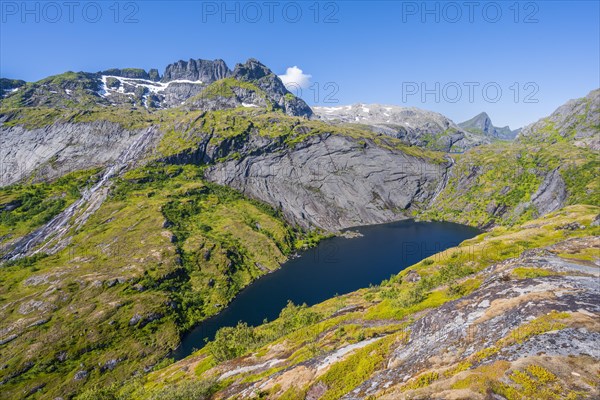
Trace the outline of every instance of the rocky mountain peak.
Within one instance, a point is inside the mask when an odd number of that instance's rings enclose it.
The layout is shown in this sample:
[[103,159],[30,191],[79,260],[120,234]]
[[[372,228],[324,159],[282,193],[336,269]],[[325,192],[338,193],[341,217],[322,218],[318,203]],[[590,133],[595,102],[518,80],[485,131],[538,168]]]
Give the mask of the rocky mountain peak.
[[457,125],[472,133],[481,134],[495,138],[507,140],[515,138],[518,131],[512,131],[508,126],[502,127],[496,127],[494,126],[490,117],[486,112],[482,112],[472,118]]
[[181,60],[173,64],[168,65],[165,70],[162,80],[162,82],[167,82],[175,80],[180,80],[201,81],[204,83],[211,83],[221,79],[229,77],[231,75],[231,71],[226,64],[224,60],[220,59],[213,60],[191,59],[188,62]]
[[238,63],[235,67],[232,76],[237,79],[242,80],[249,81],[258,80],[267,76],[273,74],[271,70],[263,64],[254,58],[250,58],[244,64]]
[[267,98],[272,102],[275,108],[283,109],[286,114],[291,115],[310,117],[313,113],[310,107],[302,100],[292,95],[287,89],[279,77],[263,64],[254,58],[250,58],[244,64],[238,63],[230,76],[239,81],[250,82],[266,93]]
[[471,120],[474,124],[478,124],[482,129],[488,128],[493,125],[492,124],[491,118],[489,116],[486,112],[481,112]]

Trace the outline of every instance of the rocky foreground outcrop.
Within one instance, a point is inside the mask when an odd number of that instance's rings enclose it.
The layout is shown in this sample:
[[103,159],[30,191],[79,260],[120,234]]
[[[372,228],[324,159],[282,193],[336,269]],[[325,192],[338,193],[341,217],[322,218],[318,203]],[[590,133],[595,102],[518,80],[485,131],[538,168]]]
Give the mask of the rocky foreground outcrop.
[[[547,249],[525,251],[521,256],[489,267],[480,274],[486,279],[479,289],[467,296],[438,308],[409,327],[410,332],[406,345],[400,346],[389,355],[388,367],[364,382],[344,398],[357,399],[379,392],[385,400],[403,397],[416,398],[447,398],[456,394],[458,382],[470,381],[469,377],[491,366],[498,368],[499,379],[504,372],[507,384],[513,383],[509,373],[532,364],[551,369],[568,391],[578,388],[585,392],[596,392],[597,388],[585,381],[592,378],[600,357],[600,350],[596,347],[600,340],[600,288],[598,284],[600,273],[599,265],[560,257]],[[572,249],[600,249],[600,236],[561,242],[549,249],[558,249],[568,245]],[[460,390],[462,395],[473,399],[483,398],[474,385]],[[420,376],[431,376],[430,387],[421,388],[411,384],[418,381]],[[569,358],[578,358],[579,362],[574,375],[572,369],[563,364]],[[471,364],[466,372],[457,371],[453,374],[451,368],[462,362]],[[532,278],[519,279],[522,270],[531,271]],[[557,395],[567,394],[557,389]]]

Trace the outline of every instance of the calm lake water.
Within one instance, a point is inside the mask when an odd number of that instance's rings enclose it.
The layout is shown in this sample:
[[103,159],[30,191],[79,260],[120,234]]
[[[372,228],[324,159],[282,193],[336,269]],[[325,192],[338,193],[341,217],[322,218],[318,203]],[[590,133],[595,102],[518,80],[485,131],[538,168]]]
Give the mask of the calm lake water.
[[315,248],[305,251],[299,257],[288,260],[280,269],[257,280],[246,288],[225,308],[217,315],[205,321],[184,336],[181,346],[171,355],[177,360],[181,359],[192,353],[193,349],[198,349],[204,346],[205,338],[212,339],[219,328],[227,326],[234,326],[240,321],[256,326],[262,323],[264,319],[274,320],[290,300],[297,304],[313,305],[339,294],[344,294],[382,281],[425,258],[462,242],[477,235],[480,231],[474,228],[448,222],[418,222],[408,220],[399,222],[351,229],[362,233],[362,237],[349,239],[336,237],[324,240]]

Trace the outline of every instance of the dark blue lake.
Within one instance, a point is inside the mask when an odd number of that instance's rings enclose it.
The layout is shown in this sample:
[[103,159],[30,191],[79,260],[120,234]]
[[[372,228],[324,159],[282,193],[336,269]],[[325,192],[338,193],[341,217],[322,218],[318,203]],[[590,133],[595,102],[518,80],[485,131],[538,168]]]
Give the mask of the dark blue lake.
[[280,269],[257,280],[246,288],[225,308],[217,315],[205,321],[184,336],[181,346],[171,355],[177,360],[185,357],[205,345],[205,338],[212,339],[219,328],[227,326],[234,326],[240,321],[256,326],[262,323],[264,319],[274,320],[290,299],[296,304],[304,303],[313,305],[339,294],[344,294],[382,281],[425,258],[449,248],[477,235],[480,231],[472,227],[446,222],[417,222],[408,220],[392,223],[351,229],[359,232],[364,236],[350,239],[337,237],[324,240],[316,247],[301,253],[299,257],[290,259]]

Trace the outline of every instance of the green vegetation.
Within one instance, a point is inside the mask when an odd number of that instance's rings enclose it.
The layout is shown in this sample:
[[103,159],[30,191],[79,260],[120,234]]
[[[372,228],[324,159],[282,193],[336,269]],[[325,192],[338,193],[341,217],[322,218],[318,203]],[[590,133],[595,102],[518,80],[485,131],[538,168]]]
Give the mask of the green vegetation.
[[[5,366],[0,372],[0,380],[6,380],[2,392],[9,396],[41,386],[44,397],[67,396],[98,385],[108,386],[129,378],[133,372],[152,367],[178,345],[180,334],[203,319],[216,313],[242,288],[258,277],[276,268],[303,238],[303,234],[292,229],[281,220],[277,211],[259,202],[248,200],[233,190],[203,182],[201,167],[154,164],[131,171],[117,180],[108,199],[80,230],[74,231],[70,247],[54,255],[23,259],[3,267],[0,277],[0,316],[13,339],[0,348],[0,354]],[[3,213],[3,220],[15,225],[2,225],[3,229],[24,232],[47,218],[48,202],[66,192],[64,206],[74,200],[78,188],[87,184],[92,173],[81,172],[52,183],[14,187],[2,191],[2,205],[18,200],[24,203],[19,208]],[[292,314],[305,315],[294,308]]]
[[22,126],[27,129],[31,129],[40,128],[57,123],[86,123],[98,121],[106,121],[115,123],[120,125],[125,129],[135,130],[136,129],[142,129],[161,122],[160,116],[145,109],[105,108],[96,107],[82,108],[60,108],[38,107],[16,108],[5,108],[3,103],[0,113],[6,120],[2,125],[7,127],[18,126]]
[[[480,272],[490,265],[520,255],[524,250],[546,246],[572,238],[593,236],[600,234],[600,227],[590,227],[600,208],[592,206],[579,205],[569,207],[541,218],[528,222],[525,226],[499,227],[464,242],[458,246],[424,260],[379,285],[335,298],[309,308],[288,305],[277,320],[254,328],[242,324],[235,328],[223,328],[217,335],[217,339],[183,362],[199,359],[187,373],[181,371],[182,363],[177,363],[152,373],[143,380],[144,397],[162,388],[196,379],[214,379],[224,372],[251,361],[257,365],[284,355],[284,363],[250,372],[241,372],[230,379],[227,385],[231,390],[236,384],[259,383],[277,377],[279,372],[298,370],[298,381],[293,382],[291,387],[281,390],[277,385],[261,393],[266,397],[293,399],[303,399],[312,387],[319,385],[325,399],[336,399],[353,390],[390,361],[390,350],[400,348],[411,332],[407,328],[427,312],[451,300],[463,297],[474,291],[482,284],[483,278]],[[497,361],[490,364],[490,359],[502,349],[517,343],[522,343],[537,335],[572,325],[573,314],[555,311],[540,316],[516,328],[493,345],[477,352],[446,369],[424,371],[399,387],[400,391],[427,391],[430,385],[458,376],[452,385],[453,389],[467,389],[481,393],[507,393],[521,385],[511,378],[512,384],[503,386],[501,379],[509,368],[509,362]],[[376,338],[380,339],[336,360],[324,370],[323,374],[311,380],[303,380],[303,366],[321,362],[317,356],[333,353],[349,345]],[[513,273],[518,277],[544,277],[543,269],[516,267]],[[547,393],[549,376],[537,369],[532,373],[540,378],[540,393]],[[570,221],[579,221],[585,228],[577,230],[565,230],[557,229]],[[302,318],[302,323],[288,324],[294,314],[300,318],[304,312],[311,317]],[[337,312],[349,306],[354,308],[343,314]],[[282,330],[287,324],[291,328]]]
[[25,184],[13,185],[0,188],[0,243],[7,241],[12,241],[31,232],[49,221],[75,201],[81,197],[81,191],[95,183],[98,177],[99,169],[84,171],[79,171],[67,174],[53,182],[46,182],[34,184]]
[[[454,248],[428,258],[378,285],[339,297],[311,307],[289,303],[275,320],[254,328],[244,324],[219,330],[214,340],[180,365],[165,357],[178,345],[182,333],[221,310],[242,288],[277,267],[293,251],[315,245],[324,236],[320,231],[302,232],[285,224],[279,211],[230,189],[203,181],[203,166],[167,164],[179,156],[194,155],[205,144],[211,145],[217,162],[245,157],[238,150],[253,135],[271,139],[276,146],[294,147],[318,135],[348,136],[359,149],[374,145],[445,165],[445,154],[412,146],[357,126],[335,125],[285,115],[280,112],[241,108],[206,113],[181,109],[154,110],[102,107],[93,93],[98,82],[88,74],[70,72],[28,85],[1,101],[4,126],[44,127],[53,123],[109,121],[128,129],[142,129],[155,125],[165,132],[150,163],[116,178],[107,200],[83,227],[73,230],[69,247],[54,255],[40,254],[4,264],[0,278],[0,317],[3,321],[0,378],[3,396],[64,397],[120,399],[131,398],[169,399],[206,398],[231,385],[258,382],[286,369],[303,368],[320,356],[369,339],[379,339],[336,360],[312,381],[294,382],[289,389],[279,391],[278,386],[257,393],[257,397],[303,398],[315,382],[324,386],[323,399],[335,399],[347,394],[385,365],[392,351],[408,338],[410,324],[437,307],[470,294],[485,281],[480,272],[495,263],[520,255],[524,250],[547,246],[571,238],[600,235],[600,227],[589,226],[600,210],[600,186],[595,173],[600,166],[596,152],[571,145],[572,135],[560,135],[550,122],[543,130],[544,146],[525,140],[513,145],[499,142],[458,155],[448,183],[432,207],[418,217],[455,221],[478,226],[497,227]],[[523,393],[532,398],[569,398],[577,395],[564,389],[553,372],[534,365],[511,371],[505,361],[484,365],[503,348],[543,333],[568,327],[573,314],[552,312],[529,322],[449,369],[422,372],[405,384],[401,390],[422,390],[461,373],[452,387],[518,398]],[[2,245],[28,234],[73,203],[97,179],[99,170],[75,172],[53,182],[17,185],[0,189],[0,238]],[[540,211],[530,202],[545,176],[556,169],[565,183],[568,207],[536,220]],[[251,83],[227,79],[211,84],[200,96],[230,98],[239,89],[265,94]],[[250,360],[284,358],[283,362],[218,381],[224,365],[235,366],[246,355]],[[505,279],[542,278],[556,273],[543,268],[517,267]],[[560,255],[594,261],[594,248]],[[424,136],[428,148],[437,149],[436,137]],[[572,220],[582,224],[581,229],[563,229]],[[50,96],[57,89],[69,96]]]
[[436,372],[429,372],[420,375],[412,381],[405,385],[402,389],[404,391],[417,389],[422,388],[428,386],[439,378],[439,374]]
[[[0,100],[0,105],[2,112],[10,109],[14,109],[22,107],[44,107],[64,109],[83,109],[91,107],[96,107],[99,99],[96,93],[99,89],[97,77],[95,74],[80,72],[69,72],[71,71],[59,75],[51,76],[34,83],[27,83],[21,86],[19,90],[5,98]],[[71,93],[67,95],[67,89]]]
[[265,112],[261,110],[242,108],[218,111],[207,113],[193,111],[183,114],[170,110],[160,111],[162,126],[166,133],[159,146],[159,154],[164,157],[196,151],[201,143],[209,142],[214,145],[224,144],[223,149],[216,157],[231,156],[228,146],[232,144],[241,144],[248,140],[251,134],[255,134],[273,139],[277,139],[288,146],[293,147],[311,137],[329,134],[344,136],[354,139],[361,148],[368,142],[384,148],[402,151],[408,155],[425,159],[438,164],[447,162],[442,154],[412,146],[406,145],[397,139],[381,135],[356,127],[330,125],[319,121],[296,117],[287,116],[280,112]]
[[[338,399],[343,395],[349,392],[369,377],[376,369],[381,367],[381,363],[384,361],[391,346],[398,338],[394,336],[390,336],[378,342],[373,343],[357,351],[346,359],[333,365],[319,381],[325,383],[328,389],[321,399],[326,400]],[[399,334],[404,338],[406,333]]]
[[544,368],[534,364],[526,367],[524,371],[515,370],[508,376],[514,385],[510,385],[500,382],[494,384],[494,392],[505,397],[509,400],[519,400],[525,398],[539,400],[563,399],[572,400],[578,399],[585,394],[563,388],[556,375]]
[[209,99],[219,97],[230,98],[235,96],[234,90],[237,88],[256,93],[258,95],[266,100],[266,94],[255,85],[249,82],[237,80],[233,78],[227,78],[216,81],[208,86],[198,95],[187,101],[192,104],[196,100],[205,98]]
[[541,268],[525,267],[515,268],[512,273],[520,279],[534,278],[547,276],[552,275],[552,272],[546,269]]
[[312,310],[308,309],[306,305],[297,306],[290,302],[281,312],[278,319],[272,323],[264,326],[260,329],[249,327],[244,323],[240,323],[235,327],[227,327],[223,328],[218,331],[214,340],[208,344],[207,349],[215,360],[220,362],[239,357],[266,344],[286,335],[303,327],[311,325],[322,319],[320,315]]
[[576,147],[566,142],[558,142],[542,146],[511,143],[500,143],[474,148],[457,157],[456,163],[447,185],[431,208],[422,213],[419,217],[440,220],[449,220],[476,226],[503,225],[516,225],[537,217],[540,213],[531,202],[533,194],[538,190],[544,176],[557,169],[565,182],[567,194],[567,204],[585,204],[596,205],[600,204],[600,184],[595,176],[600,164],[596,152],[588,149]]

